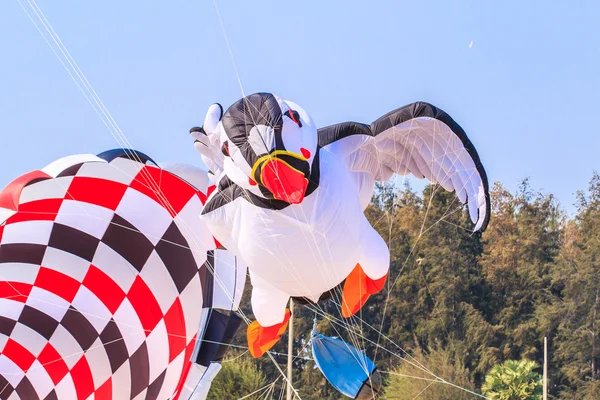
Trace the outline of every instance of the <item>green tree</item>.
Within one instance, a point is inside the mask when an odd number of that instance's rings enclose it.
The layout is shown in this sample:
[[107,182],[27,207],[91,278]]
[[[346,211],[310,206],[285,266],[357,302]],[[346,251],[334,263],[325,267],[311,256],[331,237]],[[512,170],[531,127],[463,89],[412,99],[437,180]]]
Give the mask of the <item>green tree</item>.
[[600,375],[600,276],[598,269],[600,262],[600,176],[596,172],[590,181],[588,193],[578,192],[578,215],[568,223],[564,233],[560,259],[557,264],[554,275],[553,286],[556,293],[552,307],[548,307],[544,314],[548,315],[549,327],[553,330],[552,351],[552,365],[556,365],[558,372],[553,379],[561,393],[561,398],[570,399],[592,398],[599,392]]
[[542,339],[548,332],[540,332],[540,318],[546,318],[539,310],[552,302],[552,278],[560,248],[563,223],[563,218],[558,205],[552,196],[533,191],[526,180],[521,183],[518,192],[513,195],[500,184],[495,184],[491,192],[493,203],[493,222],[484,234],[484,252],[479,262],[483,272],[488,294],[485,305],[480,308],[485,312],[486,320],[495,327],[495,335],[486,337],[490,346],[496,347],[498,351],[490,351],[491,357],[485,363],[485,370],[503,360],[525,358],[541,361]]
[[542,399],[543,388],[541,375],[533,370],[539,367],[535,361],[527,360],[507,360],[503,364],[494,366],[488,374],[482,387],[483,394],[493,400],[537,400]]
[[424,365],[437,376],[456,385],[470,390],[474,390],[473,378],[471,372],[465,368],[463,352],[455,343],[448,348],[442,348],[436,343],[426,355],[418,348],[411,358],[406,357],[406,361],[401,362],[389,375],[381,400],[411,400],[417,398],[443,400],[473,400],[473,395],[467,392],[439,381],[431,374],[418,367]]
[[[492,214],[490,225],[483,235],[471,233],[472,226],[465,208],[460,205],[454,193],[449,193],[434,185],[427,186],[422,194],[412,191],[409,186],[397,188],[391,183],[379,185],[365,214],[390,248],[390,278],[383,291],[371,297],[358,315],[350,320],[341,318],[339,310],[339,290],[331,301],[295,306],[294,352],[293,371],[294,386],[303,398],[330,400],[344,398],[326,380],[312,361],[310,351],[306,349],[314,316],[319,319],[319,331],[325,335],[338,336],[364,350],[374,361],[387,383],[387,399],[412,398],[431,384],[418,398],[455,399],[474,397],[446,384],[392,375],[386,372],[429,378],[406,363],[406,356],[401,349],[415,348],[412,354],[422,364],[447,381],[479,392],[487,372],[502,361],[525,359],[542,362],[543,337],[549,339],[549,399],[588,400],[600,398],[600,206],[600,175],[594,173],[587,191],[579,193],[577,216],[566,218],[552,195],[533,191],[525,179],[516,191],[510,191],[497,182],[491,190]],[[278,380],[272,393],[278,396],[285,391],[285,384],[276,365],[286,371],[287,333],[273,349],[274,364],[267,356],[249,360],[266,378],[266,383]],[[253,318],[249,302],[251,286],[248,282],[242,308],[249,318]],[[235,345],[246,346],[246,329],[241,328],[234,341]],[[237,398],[251,393],[257,386],[243,390]]]
[[227,360],[222,363],[222,369],[217,375],[212,384],[208,397],[209,400],[219,400],[238,399],[248,395],[266,386],[269,381],[266,376],[256,363],[247,356],[235,359],[235,355],[233,359]]

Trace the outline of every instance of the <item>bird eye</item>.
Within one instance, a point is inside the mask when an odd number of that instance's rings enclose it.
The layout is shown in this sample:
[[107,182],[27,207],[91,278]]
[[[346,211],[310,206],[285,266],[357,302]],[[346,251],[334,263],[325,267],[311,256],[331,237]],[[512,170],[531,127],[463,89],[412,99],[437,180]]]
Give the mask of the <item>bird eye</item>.
[[297,111],[289,109],[285,114],[287,116],[300,127],[302,127],[302,124],[300,120],[299,114]]
[[226,140],[222,145],[221,150],[222,152],[225,156],[230,157],[228,146],[228,142]]

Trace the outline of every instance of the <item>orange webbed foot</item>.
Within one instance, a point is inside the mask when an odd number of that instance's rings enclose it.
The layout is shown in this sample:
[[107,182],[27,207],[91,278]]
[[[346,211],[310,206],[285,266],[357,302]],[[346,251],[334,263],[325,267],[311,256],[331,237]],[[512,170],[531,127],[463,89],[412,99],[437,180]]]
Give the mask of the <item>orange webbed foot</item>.
[[346,318],[350,317],[360,310],[360,309],[366,302],[371,295],[377,293],[382,290],[387,278],[387,274],[376,280],[369,278],[364,272],[360,264],[358,264],[346,279],[343,290],[342,297],[342,316]]
[[290,310],[286,309],[284,320],[281,323],[266,327],[262,327],[257,321],[252,322],[248,327],[247,332],[247,338],[249,350],[254,358],[258,358],[275,345],[286,330],[289,319],[291,315]]

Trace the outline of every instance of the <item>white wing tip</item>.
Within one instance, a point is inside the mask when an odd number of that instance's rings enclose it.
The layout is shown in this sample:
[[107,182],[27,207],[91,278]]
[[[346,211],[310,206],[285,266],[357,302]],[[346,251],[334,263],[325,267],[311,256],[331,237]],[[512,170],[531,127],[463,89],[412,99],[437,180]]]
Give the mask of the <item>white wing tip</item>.
[[474,231],[480,231],[483,225],[484,219],[485,218],[479,218],[479,219],[474,229]]

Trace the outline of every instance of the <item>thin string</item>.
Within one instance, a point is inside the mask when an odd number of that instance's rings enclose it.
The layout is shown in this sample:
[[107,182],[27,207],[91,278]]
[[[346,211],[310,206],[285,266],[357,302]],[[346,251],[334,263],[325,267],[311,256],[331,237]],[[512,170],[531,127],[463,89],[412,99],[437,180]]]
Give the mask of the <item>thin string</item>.
[[[230,47],[229,42],[225,33],[224,28],[220,14],[215,0],[214,2],[217,12],[221,26],[222,29],[225,36],[229,52],[233,62],[235,71],[236,71],[236,75],[238,79],[238,83],[240,84],[240,88],[242,89],[242,94],[244,94],[243,89],[237,68],[236,64],[235,66],[235,61],[233,57],[233,54]],[[80,88],[81,91],[81,88],[74,78],[70,72],[63,63],[63,65],[69,74]],[[34,21],[32,19],[24,8],[20,1],[18,0],[21,6],[25,11],[32,22]],[[38,28],[38,30],[41,34],[41,32],[39,29],[36,23],[36,28]],[[349,330],[348,326],[344,326],[345,328],[345,329]],[[52,49],[55,54],[58,57],[57,53]],[[47,42],[49,45],[49,42],[44,38]],[[88,98],[86,95],[86,99],[90,100]],[[103,119],[103,121],[105,124],[106,126],[106,123]],[[313,234],[313,239],[316,240],[314,237],[314,235]],[[382,326],[383,324],[383,317],[382,319]],[[113,122],[115,120],[112,120],[112,117],[110,117]],[[321,258],[323,258],[322,254],[321,253]],[[395,282],[394,280],[394,285],[396,281],[397,281],[398,277]],[[31,6],[31,4],[28,0],[28,2]],[[101,106],[105,108],[103,104]],[[97,113],[98,115],[98,113],[95,108],[94,108]],[[402,268],[407,264],[405,262],[405,264]],[[419,235],[419,239],[421,236],[422,235]],[[429,204],[428,206],[428,211],[429,209]],[[388,293],[388,298],[389,296],[389,291]],[[387,305],[387,300],[386,302],[386,307]],[[361,322],[362,320],[362,318],[360,318]],[[35,3],[35,0],[32,1]],[[62,60],[58,59],[61,61],[62,64]],[[84,80],[87,82],[87,79]],[[93,93],[95,94],[95,90]],[[384,316],[385,318],[385,314],[384,312]],[[331,250],[329,249],[328,249],[329,251]],[[85,92],[84,95],[85,97]],[[362,321],[361,323],[362,326]],[[424,233],[423,231],[422,233]],[[37,4],[36,5],[37,7]],[[39,15],[38,16],[39,18]],[[77,68],[78,70],[78,67]],[[120,129],[119,130],[120,132]],[[111,132],[112,134],[112,131]],[[126,138],[125,139],[126,141]],[[118,139],[117,140],[118,142]],[[394,144],[395,146],[395,143]],[[410,255],[409,256],[410,258]]]
[[[90,97],[94,98],[97,105],[105,116],[108,113],[103,105],[100,100],[93,96],[85,93],[69,69],[67,68],[65,64],[50,44],[50,43],[43,34],[33,19],[27,11],[21,2],[18,0],[21,7],[25,12],[30,20],[34,25],[38,31],[42,36],[46,42],[51,48],[53,52],[57,57],[63,66],[67,71],[78,87],[82,92],[88,101],[92,106],[103,122],[107,127],[115,139],[119,142],[120,137],[122,139],[124,135],[120,135],[120,130],[113,119],[109,125],[102,116],[95,105],[91,102]],[[46,18],[40,15],[41,11],[38,7],[39,12],[35,9],[31,2],[28,1],[29,5],[33,8],[38,18],[43,24],[47,31],[51,36],[57,46],[61,51],[69,63],[74,69],[80,79],[85,80],[84,85],[87,88],[85,76],[82,79],[82,74],[79,69],[70,59],[70,55],[59,44],[61,40],[56,38],[51,34],[55,31],[50,27],[47,26],[41,18]],[[165,201],[162,202],[168,207],[170,206],[170,203],[162,196]],[[111,125],[116,132],[119,137],[115,137],[112,129],[110,129]],[[131,158],[137,158],[141,162],[134,152],[132,153]],[[152,189],[152,190],[159,195],[160,198],[161,193],[157,193],[156,186]],[[152,177],[146,180],[153,183],[155,183]],[[92,87],[92,93],[95,94]],[[129,152],[125,148],[124,151]],[[112,119],[112,118],[109,114],[109,118]]]
[[[242,95],[245,102],[245,94],[237,66],[231,48],[218,7],[216,0],[213,0],[214,5],[218,16],[222,32],[226,42],[230,56]],[[326,265],[325,259],[320,251],[319,240],[318,242],[313,232],[311,231],[310,233],[316,246],[315,246],[324,265]],[[336,285],[336,283],[332,281],[332,278],[327,268],[324,269],[318,269],[321,275],[327,272],[327,276],[324,276],[332,287]],[[291,260],[288,265],[282,264],[283,267],[291,266],[291,272],[299,277],[299,274]],[[253,107],[261,116],[262,114],[261,110],[258,110],[251,102],[246,102],[246,106]],[[297,280],[309,291],[305,283],[301,279]],[[249,201],[249,196],[244,188],[242,188],[245,194]],[[263,219],[263,224],[267,225],[261,214],[259,218]],[[331,258],[332,257],[329,246],[327,246]],[[263,140],[263,144],[267,147],[262,137],[261,135],[261,140]],[[299,219],[295,211],[293,211],[297,219]],[[305,214],[304,216],[305,222],[308,220]],[[367,368],[365,364],[363,367],[366,372]],[[340,300],[340,312],[341,310],[341,298]],[[364,362],[364,360],[356,360],[360,362]],[[303,232],[305,239],[306,240],[305,232]],[[337,292],[333,295],[337,296]],[[360,347],[357,342],[357,347]],[[246,112],[244,116],[246,119]],[[252,120],[255,124],[256,121]],[[304,213],[303,208],[302,211]],[[312,245],[311,250],[312,252]]]
[[[218,15],[223,35],[224,35],[232,61],[240,89],[245,101],[245,94],[238,69],[235,63],[235,59],[228,40],[221,17],[216,0],[213,0]],[[291,272],[299,278],[299,275],[293,263],[288,258],[289,264],[282,263],[282,267],[287,268],[291,265]],[[320,251],[318,244],[319,243],[316,239],[313,232],[310,232],[313,237],[313,241],[318,245],[316,247],[319,252],[322,260],[325,265],[325,261]],[[262,114],[261,110],[258,110],[251,102],[246,102],[246,106],[253,107],[261,116]],[[335,283],[331,281],[331,276],[324,276],[330,283],[333,287]],[[308,292],[308,288],[301,278],[297,280],[304,286],[304,287]],[[243,192],[247,197],[250,201],[249,195],[243,187]],[[263,218],[259,213],[259,216],[262,220],[263,224],[267,225],[266,221]],[[329,272],[326,268],[324,271],[320,270],[321,276],[325,272]],[[263,144],[267,147],[262,137],[261,135],[261,140],[263,140]],[[299,219],[297,215],[294,210],[294,214],[298,220]],[[307,220],[306,214],[304,215],[305,222]],[[253,119],[253,123],[257,122]],[[246,114],[243,115],[246,119]],[[287,256],[286,252],[283,252]]]

